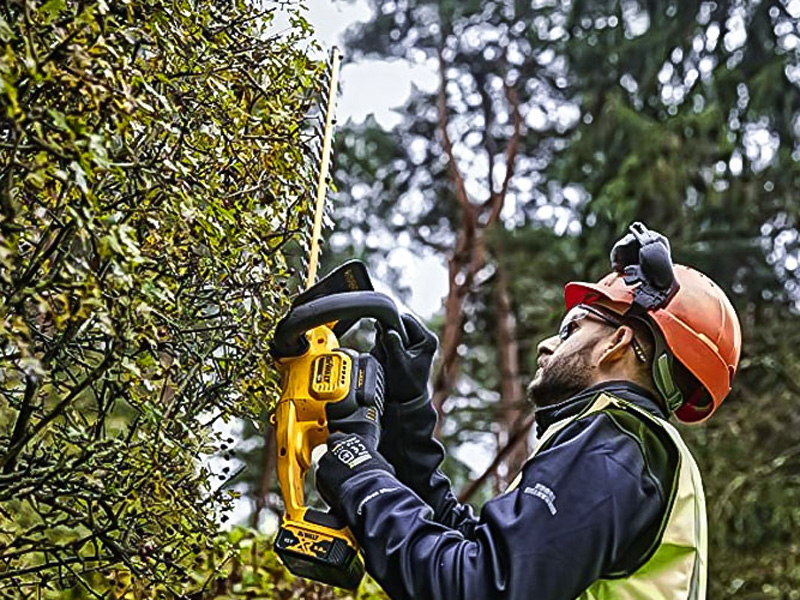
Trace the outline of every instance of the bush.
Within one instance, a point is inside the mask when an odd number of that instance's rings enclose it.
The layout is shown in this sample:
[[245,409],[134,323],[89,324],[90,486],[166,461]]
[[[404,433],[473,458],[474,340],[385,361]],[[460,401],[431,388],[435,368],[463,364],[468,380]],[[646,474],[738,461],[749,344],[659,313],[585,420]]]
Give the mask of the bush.
[[[282,565],[272,550],[271,536],[266,536],[251,529],[237,527],[227,533],[218,535],[206,548],[195,554],[190,576],[195,591],[188,596],[194,600],[220,600],[242,598],[268,598],[274,600],[377,600],[387,598],[374,581],[367,577],[355,593],[293,577]],[[143,584],[124,569],[93,575],[92,582],[94,589],[104,591],[112,597],[133,600],[160,600],[164,597],[162,591]],[[88,600],[93,597],[84,590],[75,587],[67,593],[72,600]]]
[[274,372],[265,364],[267,334],[287,304],[290,271],[284,253],[289,244],[307,245],[314,148],[306,118],[318,94],[324,66],[307,58],[309,28],[294,4],[280,3],[292,18],[288,33],[269,35],[277,4],[244,2],[21,0],[0,6],[0,99],[0,545],[0,587],[3,597],[59,597],[59,589],[83,589],[91,598],[93,585],[114,573],[129,572],[138,585],[164,596],[193,588],[193,561],[217,533],[216,519],[230,497],[200,460],[224,444],[211,430],[216,420],[257,415],[275,389]]

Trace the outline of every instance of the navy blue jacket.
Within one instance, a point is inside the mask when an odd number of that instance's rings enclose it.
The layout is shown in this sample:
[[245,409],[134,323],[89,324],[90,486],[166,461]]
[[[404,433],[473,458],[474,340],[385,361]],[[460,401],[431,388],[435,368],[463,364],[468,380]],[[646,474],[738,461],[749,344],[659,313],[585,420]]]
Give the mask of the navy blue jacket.
[[[341,488],[339,507],[364,550],[368,570],[393,599],[438,600],[516,599],[573,600],[596,579],[632,572],[642,564],[656,539],[665,511],[677,463],[662,440],[641,418],[620,420],[601,412],[577,420],[560,431],[549,446],[524,464],[520,486],[486,503],[477,519],[468,506],[458,503],[445,476],[438,469],[445,451],[432,437],[436,417],[426,398],[417,403],[387,406],[386,419],[392,419],[379,449],[396,468],[397,476],[376,468],[352,476]],[[554,422],[579,413],[603,390],[665,418],[665,414],[645,390],[627,382],[612,382],[591,388],[562,403],[536,411],[539,432]]]

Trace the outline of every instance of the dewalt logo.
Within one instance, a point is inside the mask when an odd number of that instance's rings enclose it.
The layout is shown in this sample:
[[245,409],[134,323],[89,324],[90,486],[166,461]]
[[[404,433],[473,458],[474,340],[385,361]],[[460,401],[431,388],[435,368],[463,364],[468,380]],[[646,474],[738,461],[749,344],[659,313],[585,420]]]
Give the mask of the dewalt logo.
[[328,388],[332,385],[332,377],[334,369],[334,361],[336,357],[329,355],[325,355],[317,359],[315,367],[315,385]]
[[316,358],[312,366],[311,389],[313,395],[320,399],[332,399],[345,393],[349,387],[349,358],[337,353],[323,354]]

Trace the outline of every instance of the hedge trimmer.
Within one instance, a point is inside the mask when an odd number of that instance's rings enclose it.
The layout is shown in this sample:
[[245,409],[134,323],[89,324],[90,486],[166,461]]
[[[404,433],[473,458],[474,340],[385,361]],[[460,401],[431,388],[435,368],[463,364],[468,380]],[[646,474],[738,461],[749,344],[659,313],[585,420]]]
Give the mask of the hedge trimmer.
[[294,300],[290,313],[278,324],[271,345],[271,351],[280,372],[282,393],[272,418],[276,429],[278,478],[285,506],[275,543],[275,551],[290,571],[297,575],[352,590],[359,585],[364,573],[364,562],[353,534],[335,515],[305,506],[304,481],[311,466],[313,449],[325,443],[329,435],[327,424],[330,417],[345,423],[360,408],[367,407],[368,418],[378,421],[383,407],[383,372],[374,356],[339,346],[339,338],[361,318],[374,318],[387,328],[398,330],[405,340],[405,332],[394,302],[385,295],[375,292],[364,264],[356,260],[346,263],[315,284],[333,127],[333,106],[335,102],[340,54],[334,48],[331,59],[331,73],[306,290]]

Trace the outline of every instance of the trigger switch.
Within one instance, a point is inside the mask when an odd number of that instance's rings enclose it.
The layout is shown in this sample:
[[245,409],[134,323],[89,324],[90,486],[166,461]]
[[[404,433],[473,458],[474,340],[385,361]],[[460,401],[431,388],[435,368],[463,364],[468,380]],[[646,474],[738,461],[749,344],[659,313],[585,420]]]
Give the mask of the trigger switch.
[[359,359],[359,371],[357,381],[356,397],[359,405],[364,406],[374,406],[382,415],[384,406],[385,385],[384,380],[384,375],[382,366],[374,356],[367,354],[362,354]]

